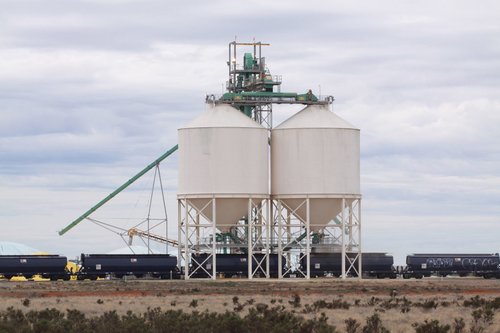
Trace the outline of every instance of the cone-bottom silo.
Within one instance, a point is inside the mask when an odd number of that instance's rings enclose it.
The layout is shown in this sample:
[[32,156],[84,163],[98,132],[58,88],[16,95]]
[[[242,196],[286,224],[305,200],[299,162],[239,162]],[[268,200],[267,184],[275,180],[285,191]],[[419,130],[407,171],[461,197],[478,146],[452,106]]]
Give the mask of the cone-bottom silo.
[[[287,271],[278,273],[281,278],[293,270],[305,278],[310,278],[310,253],[329,252],[342,252],[342,278],[351,273],[361,277],[361,205],[360,182],[360,131],[329,110],[328,106],[308,106],[272,130],[271,139],[271,195],[273,203],[275,229],[273,242],[277,244],[279,259],[283,256],[290,260],[292,255],[299,255],[296,267],[289,266]],[[355,260],[358,265],[354,266]]]
[[269,215],[268,150],[268,131],[264,128],[231,106],[225,105],[207,106],[207,110],[187,125],[179,129],[179,174],[178,211],[179,257],[184,263],[184,277],[204,276],[215,279],[217,274],[217,253],[229,254],[233,251],[247,254],[248,270],[248,278],[258,275],[269,277],[269,245],[265,236],[270,233]]

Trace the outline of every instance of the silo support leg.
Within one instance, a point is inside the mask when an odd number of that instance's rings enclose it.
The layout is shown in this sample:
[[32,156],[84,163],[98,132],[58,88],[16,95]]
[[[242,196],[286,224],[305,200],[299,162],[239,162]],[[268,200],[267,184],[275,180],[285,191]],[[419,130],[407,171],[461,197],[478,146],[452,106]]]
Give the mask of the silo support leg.
[[362,249],[361,230],[362,232],[361,223],[361,199],[357,199],[357,213],[358,243],[358,252],[359,258],[358,263],[359,279],[362,279]]
[[216,226],[216,198],[212,198],[212,277],[211,277],[214,281],[216,278],[216,271],[217,273],[216,266],[216,231],[217,233]]
[[270,278],[270,246],[271,238],[272,208],[272,204],[270,199],[266,199],[266,208],[267,206],[266,215],[266,239],[265,248],[267,257],[266,258],[266,278]]
[[341,278],[346,280],[346,239],[345,235],[346,231],[345,226],[345,200],[346,199],[342,198],[341,213],[341,249],[342,253],[341,254],[342,258],[341,263]]
[[283,255],[282,240],[282,223],[283,225],[282,216],[282,205],[280,200],[278,200],[278,278],[281,279],[283,278],[283,274],[282,263],[283,265],[282,259]]
[[253,245],[254,247],[252,240],[253,227],[252,206],[252,201],[251,197],[248,201],[248,215],[247,222],[248,220],[247,227],[247,233],[248,255],[248,263],[247,261],[248,269],[248,279],[252,279],[253,277]]
[[306,266],[307,264],[306,271],[306,279],[310,279],[310,256],[311,248],[310,250],[311,245],[310,242],[311,238],[310,227],[310,200],[311,199],[307,198],[306,205],[306,255]]

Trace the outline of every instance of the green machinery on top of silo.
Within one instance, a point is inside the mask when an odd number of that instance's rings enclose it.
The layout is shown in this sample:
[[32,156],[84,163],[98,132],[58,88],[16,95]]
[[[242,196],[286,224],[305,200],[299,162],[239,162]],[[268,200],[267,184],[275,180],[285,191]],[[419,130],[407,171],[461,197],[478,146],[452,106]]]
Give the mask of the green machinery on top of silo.
[[[265,59],[262,55],[262,46],[271,46],[268,43],[256,42],[247,43],[234,41],[229,43],[228,52],[228,79],[226,83],[226,90],[228,91],[218,98],[214,95],[207,95],[207,102],[230,104],[265,127],[272,128],[272,104],[292,104],[315,105],[327,105],[332,103],[334,99],[333,96],[328,96],[322,100],[310,90],[303,93],[289,92],[281,92],[281,87],[282,79],[281,75],[272,75],[266,65]],[[243,55],[243,65],[237,63],[238,47],[249,47],[253,48],[253,52],[245,52]]]

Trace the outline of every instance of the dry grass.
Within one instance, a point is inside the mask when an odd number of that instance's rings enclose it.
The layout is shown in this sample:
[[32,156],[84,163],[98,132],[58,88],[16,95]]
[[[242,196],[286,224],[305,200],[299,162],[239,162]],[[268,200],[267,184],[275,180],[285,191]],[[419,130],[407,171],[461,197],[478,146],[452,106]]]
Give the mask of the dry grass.
[[[148,308],[180,309],[186,312],[207,310],[216,312],[237,311],[244,315],[249,307],[261,302],[273,306],[281,305],[307,318],[318,316],[323,312],[328,316],[329,322],[344,331],[344,321],[352,317],[363,324],[368,316],[378,312],[384,325],[393,332],[413,332],[411,324],[415,322],[422,322],[426,319],[438,319],[441,323],[451,324],[454,318],[462,317],[469,326],[472,319],[471,313],[474,309],[470,307],[464,307],[463,302],[476,295],[487,300],[500,296],[500,280],[464,279],[389,280],[347,281],[322,279],[309,281],[250,281],[238,280],[208,281],[135,281],[63,282],[0,282],[0,312],[11,306],[24,311],[54,308],[64,312],[67,308],[79,310],[90,316],[99,315],[107,311],[116,310],[120,315],[130,311],[142,313]],[[486,332],[500,333],[500,312],[494,315],[493,323]],[[349,308],[326,308],[327,303],[332,307],[339,304],[348,304]],[[322,306],[318,301],[324,301]]]

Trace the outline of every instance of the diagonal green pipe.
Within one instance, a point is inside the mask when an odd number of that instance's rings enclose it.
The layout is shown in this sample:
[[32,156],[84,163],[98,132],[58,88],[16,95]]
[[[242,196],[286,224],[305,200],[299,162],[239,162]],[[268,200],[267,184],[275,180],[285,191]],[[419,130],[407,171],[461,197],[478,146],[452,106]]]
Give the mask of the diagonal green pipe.
[[146,173],[153,168],[178,149],[178,145],[177,144],[145,168],[118,188],[86,212],[63,229],[57,233],[61,236],[78,224],[83,220],[118,194],[141,177]]

